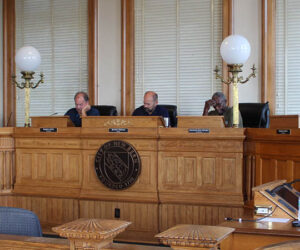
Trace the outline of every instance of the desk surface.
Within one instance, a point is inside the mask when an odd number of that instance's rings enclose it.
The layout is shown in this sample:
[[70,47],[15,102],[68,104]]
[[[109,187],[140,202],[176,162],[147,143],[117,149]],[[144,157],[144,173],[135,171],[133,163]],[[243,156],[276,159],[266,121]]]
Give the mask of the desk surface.
[[293,227],[291,221],[287,223],[273,222],[252,222],[244,221],[246,222],[231,221],[228,221],[221,223],[220,226],[229,227],[235,228],[235,232],[237,233],[250,234],[271,235],[284,236],[295,236],[299,237],[300,235],[300,227]]
[[271,222],[250,222],[246,221],[242,222],[234,221],[227,221],[220,224],[219,226],[223,226],[227,227],[236,228],[232,235],[222,242],[221,243],[221,250],[239,250],[241,249],[246,250],[251,250],[273,244],[299,239],[300,233],[300,227],[293,227],[291,221],[287,223]]

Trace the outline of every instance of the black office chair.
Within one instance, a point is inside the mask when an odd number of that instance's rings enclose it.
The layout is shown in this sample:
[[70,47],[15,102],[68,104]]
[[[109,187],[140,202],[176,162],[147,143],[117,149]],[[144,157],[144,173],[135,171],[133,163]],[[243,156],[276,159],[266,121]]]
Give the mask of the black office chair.
[[107,105],[94,105],[91,107],[97,108],[100,113],[101,116],[116,116],[118,115],[117,110],[115,106]]
[[177,107],[176,105],[160,104],[158,105],[161,106],[167,109],[169,114],[170,120],[170,126],[173,127],[177,127]]
[[243,121],[243,127],[260,128],[269,128],[270,119],[269,118],[270,115],[269,104],[268,102],[264,103],[241,103],[239,104],[239,108]]
[[19,208],[9,207],[0,207],[0,234],[6,234],[17,235],[30,236],[41,237],[42,235],[42,231],[38,217],[32,212],[31,211]]

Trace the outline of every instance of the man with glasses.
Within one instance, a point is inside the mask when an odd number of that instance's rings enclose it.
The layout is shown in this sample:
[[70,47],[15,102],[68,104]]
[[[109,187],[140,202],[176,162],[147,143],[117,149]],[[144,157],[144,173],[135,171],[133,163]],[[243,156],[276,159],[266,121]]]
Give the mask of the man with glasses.
[[[203,116],[209,115],[210,116],[224,116],[225,124],[226,127],[232,127],[233,125],[233,108],[227,106],[227,100],[225,96],[222,92],[217,92],[215,93],[214,93],[211,99],[206,101],[205,104],[203,112]],[[239,127],[241,128],[243,127],[243,123],[242,118],[240,112],[239,115]],[[209,111],[212,106],[214,109],[213,111]]]

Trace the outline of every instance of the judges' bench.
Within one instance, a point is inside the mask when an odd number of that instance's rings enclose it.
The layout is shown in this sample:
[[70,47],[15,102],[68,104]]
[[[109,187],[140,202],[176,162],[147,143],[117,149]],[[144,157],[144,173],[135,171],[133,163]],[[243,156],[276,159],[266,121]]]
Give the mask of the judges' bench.
[[[177,224],[191,224],[216,225],[223,221],[224,217],[239,217],[243,211],[242,173],[244,129],[198,127],[195,123],[191,128],[183,122],[180,128],[164,128],[159,117],[87,117],[82,120],[83,128],[67,127],[50,127],[39,122],[39,127],[23,128],[13,128],[9,135],[5,134],[16,145],[11,147],[13,163],[1,161],[10,170],[12,183],[6,191],[2,187],[0,205],[21,207],[34,211],[40,219],[44,229],[80,218],[102,218],[109,219],[118,218],[133,222],[127,231],[121,234],[118,239],[136,241],[155,242],[154,235]],[[126,189],[114,190],[107,187],[97,177],[95,169],[95,157],[101,146],[112,141],[129,143],[136,151],[141,158],[141,171],[135,183]]]

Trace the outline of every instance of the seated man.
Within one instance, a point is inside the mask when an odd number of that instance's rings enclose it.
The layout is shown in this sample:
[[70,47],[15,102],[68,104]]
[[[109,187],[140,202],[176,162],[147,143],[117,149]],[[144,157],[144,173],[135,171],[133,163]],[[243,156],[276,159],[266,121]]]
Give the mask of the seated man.
[[98,116],[100,115],[98,110],[97,109],[90,106],[89,103],[89,98],[86,92],[77,92],[75,95],[74,99],[75,103],[75,108],[72,108],[65,113],[66,116],[69,116],[73,123],[76,127],[81,127],[81,117],[92,116]]
[[[225,96],[222,92],[217,92],[213,94],[212,99],[206,101],[205,104],[203,112],[203,116],[209,115],[210,116],[217,116],[219,115],[224,116],[225,124],[226,127],[232,127],[233,125],[233,108],[226,105],[227,100]],[[242,118],[240,112],[239,114],[239,125],[237,125],[241,128],[243,127],[243,123]],[[208,112],[212,105],[215,110]]]
[[144,105],[140,106],[139,108],[135,109],[132,115],[135,116],[156,116],[169,117],[169,114],[167,109],[158,105],[158,94],[152,91],[147,91],[144,95]]

